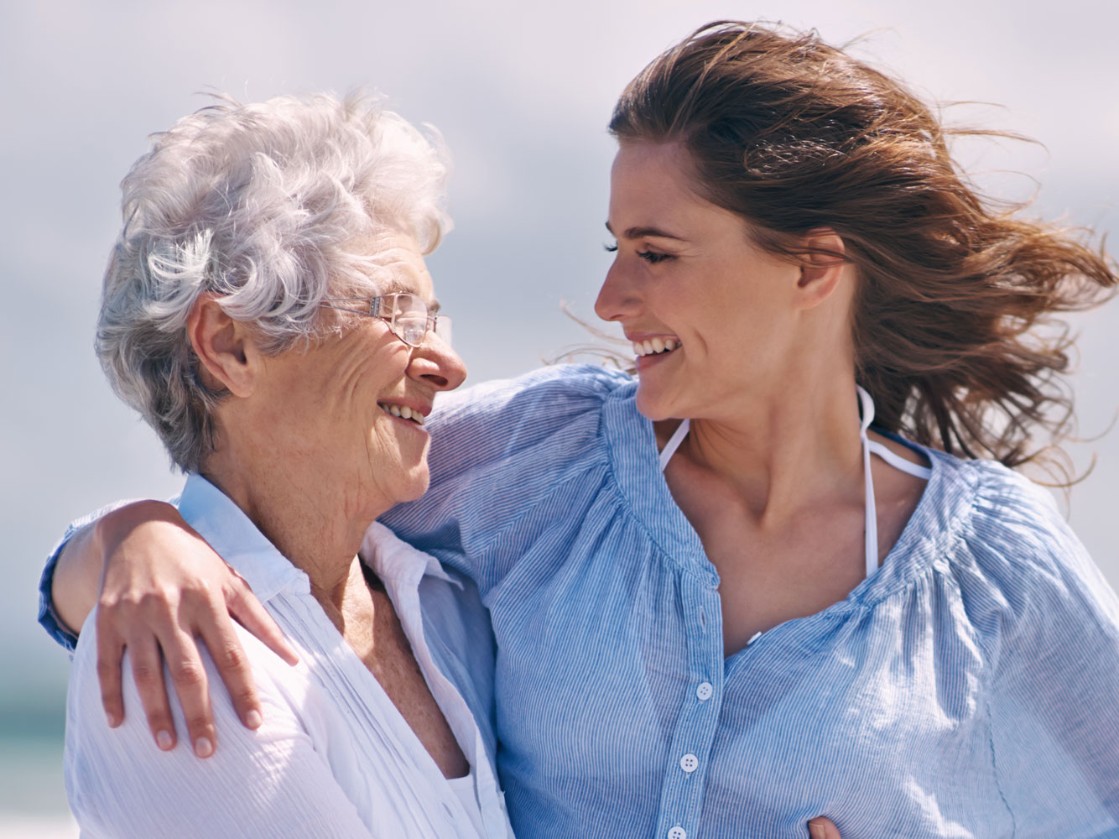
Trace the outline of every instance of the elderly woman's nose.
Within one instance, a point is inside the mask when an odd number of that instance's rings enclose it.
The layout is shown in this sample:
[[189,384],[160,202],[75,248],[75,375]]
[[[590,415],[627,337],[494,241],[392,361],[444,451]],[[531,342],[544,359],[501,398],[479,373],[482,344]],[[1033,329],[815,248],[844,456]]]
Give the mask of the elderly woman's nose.
[[637,310],[638,300],[634,286],[625,270],[616,261],[607,272],[595,303],[595,312],[602,319],[608,321],[620,320]]
[[435,386],[436,390],[452,390],[460,386],[465,380],[467,373],[466,367],[460,356],[441,338],[430,332],[423,345],[414,349],[409,367],[409,375],[422,379]]

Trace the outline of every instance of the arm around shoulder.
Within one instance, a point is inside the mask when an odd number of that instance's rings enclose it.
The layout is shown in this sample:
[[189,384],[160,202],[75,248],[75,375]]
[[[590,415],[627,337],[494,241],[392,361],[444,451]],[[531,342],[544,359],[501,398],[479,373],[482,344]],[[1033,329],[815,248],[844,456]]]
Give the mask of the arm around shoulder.
[[[47,558],[39,585],[40,600],[38,621],[51,638],[68,650],[74,649],[79,629],[96,603],[105,562],[103,528],[106,522],[119,521],[122,516],[128,515],[129,502],[117,502],[72,522]],[[161,504],[153,501],[138,504]]]
[[231,618],[235,618],[291,664],[297,660],[278,627],[247,586],[181,517],[176,507],[159,501],[141,501],[118,507],[76,530],[48,562],[41,584],[40,622],[59,641],[69,647],[97,600],[98,659],[101,684],[100,704],[112,726],[124,719],[122,656],[129,650],[142,701],[132,704],[132,716],[142,704],[152,735],[165,749],[174,747],[177,733],[169,714],[162,662],[170,665],[170,683],[188,710],[188,735],[201,755],[207,753],[204,743],[214,741],[214,727],[209,715],[208,683],[201,665],[197,639],[201,639],[219,662],[221,679],[231,692],[244,724],[254,728],[261,718],[250,671]]
[[53,639],[72,650],[79,630],[96,604],[108,557],[141,525],[160,521],[181,527],[185,526],[175,507],[169,503],[152,500],[130,502],[117,502],[70,524],[62,538],[48,557],[40,582],[40,599],[39,622]]

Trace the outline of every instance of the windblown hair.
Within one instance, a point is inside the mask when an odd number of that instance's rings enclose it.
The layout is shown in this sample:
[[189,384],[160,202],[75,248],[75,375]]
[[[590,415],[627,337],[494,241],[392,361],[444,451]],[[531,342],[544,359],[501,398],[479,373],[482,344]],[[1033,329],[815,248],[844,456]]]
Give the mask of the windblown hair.
[[[998,209],[979,195],[950,157],[946,139],[954,133],[942,127],[930,109],[898,82],[809,34],[755,24],[723,21],[707,25],[654,60],[623,92],[610,121],[610,131],[621,141],[678,142],[690,152],[700,196],[741,216],[755,241],[770,252],[804,258],[803,233],[826,227],[838,233],[860,277],[853,318],[857,381],[875,398],[877,425],[930,446],[969,457],[991,456],[1012,467],[1031,460],[1070,431],[1072,420],[1071,394],[1061,375],[1069,366],[1070,333],[1054,313],[1090,308],[1111,295],[1117,283],[1116,263],[1068,232],[1018,217],[1019,209]],[[1034,437],[1038,427],[1049,433],[1044,446]]]
[[370,286],[372,257],[361,252],[370,237],[387,230],[411,234],[425,253],[433,250],[451,223],[443,208],[447,164],[440,144],[428,140],[406,120],[365,98],[279,97],[260,104],[242,104],[225,97],[176,123],[169,131],[155,135],[152,150],[136,162],[122,183],[123,227],[106,271],[96,338],[97,354],[114,390],[156,430],[177,467],[196,471],[215,443],[214,409],[221,395],[204,385],[186,329],[188,315],[202,293],[216,293],[224,310],[236,320],[251,322],[265,353],[276,354],[314,337],[324,328],[319,304],[333,292]]

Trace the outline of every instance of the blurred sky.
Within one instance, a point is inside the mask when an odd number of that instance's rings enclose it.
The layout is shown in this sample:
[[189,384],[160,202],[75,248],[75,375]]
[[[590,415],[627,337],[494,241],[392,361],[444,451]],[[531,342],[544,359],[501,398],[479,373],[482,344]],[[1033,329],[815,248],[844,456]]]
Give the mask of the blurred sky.
[[[1119,6],[1084,0],[908,3],[889,0],[746,2],[667,2],[663,0],[396,2],[176,2],[1,1],[0,34],[3,189],[0,265],[7,300],[0,310],[0,361],[5,398],[0,437],[4,585],[0,594],[0,713],[13,706],[57,702],[65,677],[65,658],[34,625],[34,591],[43,555],[69,519],[117,497],[173,495],[179,483],[151,432],[110,394],[90,349],[101,273],[119,222],[119,180],[147,146],[146,136],[207,102],[200,91],[221,90],[251,101],[286,92],[378,90],[407,118],[439,127],[456,160],[450,200],[457,227],[430,262],[444,307],[454,316],[456,344],[471,368],[471,381],[516,374],[586,338],[560,307],[593,321],[592,302],[608,259],[602,248],[612,144],[604,129],[614,99],[631,76],[663,49],[706,21],[719,18],[769,19],[817,29],[834,44],[867,33],[855,52],[896,72],[928,99],[988,102],[948,110],[948,121],[1022,132],[1043,145],[976,143],[960,149],[983,183],[1015,199],[1035,195],[1037,213],[1119,233],[1119,54],[1114,45]],[[1119,431],[1071,449],[1082,469],[1096,456],[1095,471],[1066,498],[1072,522],[1113,584],[1119,584],[1119,542],[1111,518],[1119,514]],[[1083,437],[1098,436],[1114,420],[1118,407],[1119,302],[1076,320],[1081,334],[1077,396]]]

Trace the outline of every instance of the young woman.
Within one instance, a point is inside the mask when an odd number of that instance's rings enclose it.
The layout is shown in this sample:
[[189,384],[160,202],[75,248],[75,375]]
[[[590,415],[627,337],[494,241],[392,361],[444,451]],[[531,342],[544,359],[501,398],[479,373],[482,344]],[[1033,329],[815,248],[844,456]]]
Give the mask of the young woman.
[[[722,23],[705,27],[655,60],[623,92],[609,126],[618,140],[608,221],[617,253],[595,308],[633,341],[638,377],[588,367],[557,367],[451,396],[432,416],[432,490],[383,518],[399,535],[476,580],[495,631],[498,762],[514,827],[527,836],[800,836],[807,818],[825,812],[851,836],[1095,836],[1119,829],[1119,603],[1044,493],[1010,469],[1034,458],[1037,431],[1062,431],[1049,408],[1066,406],[1055,379],[1066,367],[1067,340],[1046,341],[1036,332],[1054,313],[1098,304],[1118,283],[1113,262],[1049,226],[991,210],[958,172],[932,111],[895,81],[810,35],[750,24]],[[80,615],[93,602],[103,560],[109,561],[99,627],[105,627],[108,708],[117,708],[119,648],[164,639],[174,661],[182,633],[216,636],[229,621],[207,592],[236,586],[209,551],[153,503],[108,518],[60,563],[53,593],[60,608]],[[147,627],[135,627],[127,603],[169,586]],[[176,685],[199,708],[198,686]],[[165,713],[153,689],[153,720]]]

